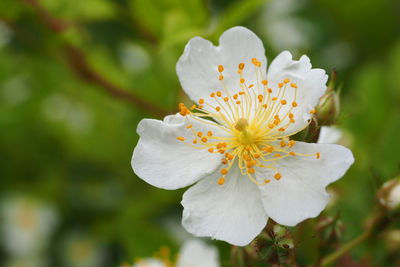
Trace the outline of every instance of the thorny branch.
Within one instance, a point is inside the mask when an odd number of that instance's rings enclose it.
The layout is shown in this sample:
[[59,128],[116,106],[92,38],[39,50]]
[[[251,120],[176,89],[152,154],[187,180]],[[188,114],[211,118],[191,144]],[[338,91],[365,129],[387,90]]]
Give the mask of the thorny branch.
[[[162,117],[169,113],[169,112],[143,99],[134,93],[120,87],[108,80],[91,67],[83,51],[77,47],[67,43],[63,48],[63,52],[62,54],[71,68],[80,78],[101,88],[110,95],[134,105],[139,108],[159,117]],[[61,35],[67,28],[71,26],[70,24],[53,16],[36,0],[19,0],[31,6],[36,11],[44,25],[45,25],[54,32]]]

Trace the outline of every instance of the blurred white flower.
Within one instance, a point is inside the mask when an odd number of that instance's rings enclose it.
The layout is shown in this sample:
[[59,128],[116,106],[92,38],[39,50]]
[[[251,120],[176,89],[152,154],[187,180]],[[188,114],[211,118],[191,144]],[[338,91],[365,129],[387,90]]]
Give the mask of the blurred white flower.
[[12,33],[8,26],[4,23],[1,20],[0,23],[0,48],[1,48],[7,44],[8,44],[11,39],[12,35]]
[[313,68],[308,57],[304,55],[298,60],[294,60],[289,52],[285,51],[278,55],[267,68],[263,44],[254,33],[243,27],[233,27],[220,36],[220,46],[216,47],[210,42],[199,37],[190,40],[177,64],[177,72],[183,88],[190,98],[199,104],[188,108],[181,102],[178,114],[165,117],[163,121],[148,119],[141,120],[137,129],[140,139],[133,153],[132,166],[136,174],[148,183],[161,188],[173,190],[195,184],[184,193],[182,203],[184,207],[182,225],[191,233],[197,236],[207,236],[241,246],[249,244],[264,228],[269,217],[281,225],[293,226],[308,218],[315,217],[324,209],[329,199],[324,187],[343,176],[354,160],[352,153],[345,147],[333,144],[314,144],[292,141],[290,137],[306,128],[310,122],[320,98],[326,91],[327,76],[324,70]]
[[27,100],[30,95],[29,86],[26,77],[25,77],[21,75],[15,75],[10,78],[0,85],[1,90],[2,88],[1,94],[1,98],[5,104],[12,106],[15,105],[22,103]]
[[400,207],[400,178],[394,178],[384,183],[380,190],[379,189],[378,198],[379,200],[382,205],[390,210],[392,210]]
[[51,237],[58,221],[58,216],[54,208],[51,206],[29,198],[16,196],[4,200],[1,204],[0,212],[2,220],[1,229],[1,233],[2,243],[5,250],[11,256],[17,257],[36,255],[40,253],[47,248]]
[[150,56],[148,52],[142,47],[137,44],[131,43],[125,43],[125,44],[121,46],[120,53],[120,59],[125,69],[133,73],[140,72],[141,72],[147,69],[150,65]]
[[312,23],[304,19],[295,16],[294,13],[302,8],[307,1],[302,0],[273,0],[268,2],[265,6],[262,24],[269,42],[275,50],[283,50],[298,51],[301,49],[309,48],[311,45],[311,41],[315,32],[315,28]]
[[66,266],[71,267],[96,267],[105,266],[105,262],[107,258],[104,247],[100,243],[83,233],[76,231],[78,232],[72,232],[67,234],[62,244],[61,249],[62,259]]
[[48,262],[45,260],[39,257],[32,257],[28,256],[30,257],[20,257],[12,258],[6,261],[4,265],[4,267],[43,267],[48,266]]
[[80,134],[85,133],[91,130],[93,122],[92,116],[85,106],[79,104],[64,96],[60,94],[53,94],[43,101],[43,112],[46,117],[50,120],[63,122],[72,132]]
[[[173,266],[178,267],[220,267],[218,252],[215,247],[209,246],[200,240],[193,239],[185,242],[182,247],[178,256],[176,264]],[[171,267],[170,263],[165,261],[165,260],[153,258],[144,258],[146,259],[141,259],[134,264],[133,267]]]

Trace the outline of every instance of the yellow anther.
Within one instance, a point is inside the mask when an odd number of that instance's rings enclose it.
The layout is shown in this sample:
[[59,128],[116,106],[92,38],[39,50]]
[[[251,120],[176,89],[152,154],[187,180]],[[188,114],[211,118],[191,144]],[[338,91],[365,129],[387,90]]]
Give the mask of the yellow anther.
[[290,79],[286,78],[282,81],[285,83],[289,83],[290,81]]
[[192,125],[187,125],[186,128],[188,129],[192,128]]
[[260,154],[257,153],[252,156],[255,158],[260,158]]
[[277,100],[277,97],[274,97],[270,100],[275,101]]
[[218,79],[221,80],[225,79],[224,78],[224,76],[223,75],[219,75]]
[[296,156],[296,153],[294,152],[290,152],[288,153],[292,156]]
[[294,140],[290,140],[288,143],[288,147],[293,147],[295,145],[295,141]]
[[316,112],[315,108],[314,110],[313,108],[312,111],[311,109],[309,113],[311,114],[315,114]]
[[261,95],[258,95],[257,97],[260,103],[261,102],[263,101],[263,95],[259,94]]
[[253,84],[251,84],[250,83],[249,88],[251,88],[255,85]]
[[218,112],[222,109],[218,106],[215,108],[217,112]]
[[283,83],[279,83],[278,86],[280,88],[281,88],[285,85]]
[[218,184],[221,185],[223,185],[225,183],[225,179],[223,178],[219,178],[218,180]]
[[260,67],[261,66],[261,62],[256,59],[257,58],[252,58],[252,62],[256,67]]
[[255,173],[255,169],[253,168],[248,168],[247,171],[249,174],[254,174]]
[[222,99],[226,102],[230,101],[229,100],[229,97],[225,97]]
[[276,126],[273,124],[269,123],[268,126],[270,129],[274,128]]
[[316,158],[319,159],[320,159],[320,152],[316,152]]
[[180,141],[184,141],[186,139],[184,137],[180,136],[179,135],[176,139]]
[[203,133],[202,132],[198,132],[197,135],[198,137],[202,137]]
[[198,108],[198,109],[202,109],[203,107],[203,105],[199,105]]
[[205,143],[209,140],[205,137],[202,137],[201,140],[201,141]]
[[266,86],[268,83],[268,81],[266,80],[262,80],[262,84]]
[[276,173],[274,176],[274,177],[276,180],[280,180],[282,177],[283,176],[279,173]]
[[281,132],[285,131],[285,128],[280,128],[277,130]]
[[240,95],[244,95],[246,93],[244,91],[240,91],[239,94]]
[[270,153],[272,153],[274,150],[275,149],[271,146],[266,146],[268,147],[264,147],[263,150],[264,151]]
[[294,119],[290,119],[290,123],[295,123],[295,120]]
[[228,160],[226,158],[222,158],[221,161],[222,165],[223,163],[224,165],[228,163]]
[[253,166],[252,162],[247,162],[246,167],[248,168],[252,168],[254,165]]
[[227,147],[227,143],[226,144],[225,142],[221,143],[223,148],[224,146],[226,148]]
[[240,83],[244,84],[243,83],[245,82],[245,79],[244,78],[240,78]]
[[239,70],[243,70],[245,66],[245,64],[244,63],[240,63],[238,66]]
[[208,152],[213,153],[214,149],[213,148],[209,148],[208,151]]
[[215,97],[215,93],[213,91],[210,95],[210,97]]
[[292,107],[297,107],[298,106],[297,102],[293,101],[292,103]]
[[280,119],[279,115],[276,115],[275,114],[274,119],[279,120],[280,120]]
[[233,155],[232,155],[228,153],[226,153],[225,156],[228,160],[232,160],[234,158]]
[[223,65],[219,65],[218,68],[218,70],[221,74],[224,70],[224,69]]
[[229,172],[228,171],[226,168],[222,168],[224,169],[221,169],[220,173],[223,175],[225,175]]
[[207,136],[212,136],[212,132],[210,131],[208,131],[207,134]]
[[223,147],[222,143],[218,143],[216,146],[217,149],[221,149]]
[[286,146],[286,142],[282,140],[281,142],[280,140],[280,145],[281,147],[285,147]]
[[221,154],[224,154],[225,152],[225,150],[223,149],[221,149],[217,151]]
[[291,87],[294,88],[298,88],[298,87],[296,83],[291,83]]
[[265,179],[264,182],[264,184],[268,184],[271,180],[269,179]]
[[196,105],[192,105],[190,109],[193,110],[197,107]]
[[272,93],[272,89],[270,88],[267,89],[268,93]]
[[[250,152],[251,151],[251,147],[250,146],[246,146],[245,149],[246,151]],[[248,155],[248,159],[251,160],[251,159]]]
[[283,105],[286,105],[287,103],[287,101],[286,100],[282,100],[279,102]]
[[265,109],[269,106],[267,104],[263,104],[263,106]]
[[289,113],[289,118],[292,119],[294,118],[294,114],[293,113]]
[[237,105],[241,104],[241,102],[239,99],[237,102],[236,100],[236,104],[239,104]]
[[221,97],[222,95],[221,91],[217,91],[216,94],[218,97]]
[[200,98],[199,100],[199,104],[204,104],[204,99]]
[[195,139],[191,142],[194,144],[197,144],[197,139]]
[[236,101],[238,97],[238,94],[234,94],[233,97]]
[[275,119],[273,123],[277,126],[280,122],[280,119]]
[[189,109],[182,103],[179,103],[178,108],[179,106],[179,113],[183,116],[185,116],[190,113]]

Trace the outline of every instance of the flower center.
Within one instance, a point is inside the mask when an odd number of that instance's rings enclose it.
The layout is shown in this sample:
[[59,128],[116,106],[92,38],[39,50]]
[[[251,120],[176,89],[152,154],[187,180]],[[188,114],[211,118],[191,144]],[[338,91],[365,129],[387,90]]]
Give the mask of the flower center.
[[[177,137],[178,140],[198,149],[206,149],[211,153],[219,153],[223,155],[221,160],[222,166],[220,172],[222,176],[218,181],[220,185],[224,184],[226,177],[233,164],[237,164],[242,174],[247,176],[250,180],[259,185],[267,184],[271,181],[267,177],[261,182],[254,177],[256,171],[255,167],[269,169],[275,172],[274,178],[279,181],[282,176],[276,165],[277,161],[288,156],[313,156],[320,158],[319,151],[315,154],[304,154],[291,151],[296,142],[288,138],[304,129],[307,125],[299,130],[286,133],[287,129],[296,122],[293,111],[298,107],[297,96],[298,85],[286,77],[283,81],[268,88],[268,81],[263,79],[260,67],[262,63],[253,57],[252,62],[255,68],[256,80],[254,84],[247,84],[243,74],[245,63],[238,64],[239,84],[240,90],[234,93],[226,88],[223,73],[224,69],[223,65],[218,65],[219,78],[224,94],[220,91],[212,92],[207,102],[202,98],[198,100],[198,105],[194,105],[189,109],[183,103],[179,104],[179,113],[183,116],[187,116],[202,123],[210,124],[223,130],[227,135],[221,136],[215,136],[210,130],[206,133],[196,132],[191,124],[187,124],[186,128],[192,131],[194,138],[190,144],[181,136]],[[312,109],[309,113],[316,113]]]
[[243,145],[250,145],[255,144],[256,140],[256,136],[255,136],[254,132],[249,129],[249,124],[247,120],[243,118],[241,118],[236,122],[235,127],[235,129],[239,132],[235,133],[238,144],[239,143]]

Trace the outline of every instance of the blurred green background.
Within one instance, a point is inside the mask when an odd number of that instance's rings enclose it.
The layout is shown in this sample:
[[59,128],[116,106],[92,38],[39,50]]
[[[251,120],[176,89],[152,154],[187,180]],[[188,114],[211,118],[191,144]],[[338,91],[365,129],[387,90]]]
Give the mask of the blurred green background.
[[[186,235],[179,225],[182,209],[179,203],[184,190],[168,191],[152,187],[136,177],[130,166],[131,155],[138,138],[135,132],[137,123],[145,117],[158,118],[176,111],[177,103],[187,100],[183,94],[175,72],[175,64],[189,38],[202,36],[216,43],[220,34],[229,27],[243,25],[254,31],[264,42],[269,62],[283,50],[290,50],[297,58],[305,52],[316,67],[337,71],[337,84],[341,86],[341,114],[336,124],[346,132],[346,142],[355,154],[356,162],[344,178],[330,187],[337,201],[317,219],[307,221],[298,228],[297,257],[301,265],[312,264],[318,256],[315,249],[319,241],[314,226],[322,217],[339,215],[343,225],[340,241],[346,241],[362,233],[366,222],[376,208],[376,192],[383,182],[399,175],[400,157],[400,2],[393,0],[349,0],[344,2],[324,0],[224,0],[220,1],[190,0],[0,0],[0,187],[2,212],[0,266],[41,266],[90,267],[115,266],[142,257],[151,256],[163,246],[168,246],[175,255]],[[364,266],[400,266],[400,240],[393,241],[393,235],[400,225],[395,223],[386,233],[375,240],[358,247],[346,258],[346,264],[363,261]],[[43,244],[32,245],[37,251],[19,251],[27,241],[17,235],[35,230],[42,223],[46,230],[38,237]],[[229,245],[222,242],[211,242],[219,247],[223,264],[229,261]]]

